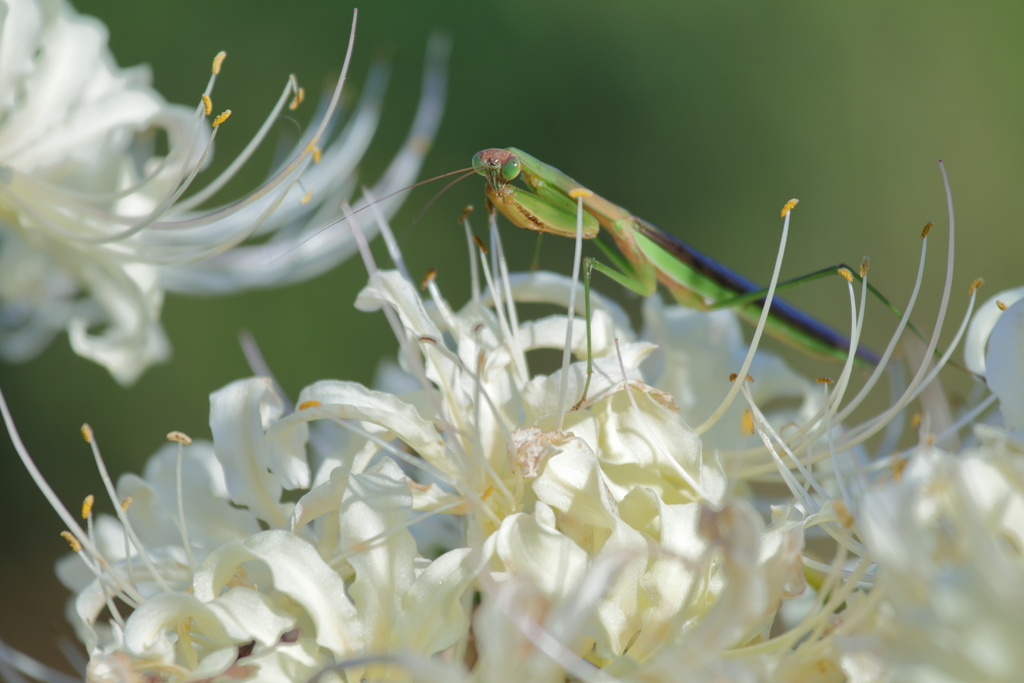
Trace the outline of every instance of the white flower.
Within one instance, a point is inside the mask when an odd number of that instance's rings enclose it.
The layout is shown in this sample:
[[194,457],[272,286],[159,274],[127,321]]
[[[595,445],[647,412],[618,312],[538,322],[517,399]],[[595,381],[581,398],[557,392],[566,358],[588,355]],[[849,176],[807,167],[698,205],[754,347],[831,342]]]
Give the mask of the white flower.
[[[480,655],[478,675],[489,680],[521,677],[509,658],[536,645],[522,632],[520,648],[503,636],[526,595],[566,653],[619,673],[670,666],[687,651],[691,670],[718,670],[721,651],[759,639],[782,600],[801,588],[802,521],[781,514],[768,529],[745,501],[728,499],[721,464],[704,457],[700,440],[681,418],[671,396],[645,383],[639,368],[655,347],[636,341],[616,306],[595,295],[593,324],[595,363],[587,400],[575,411],[557,400],[564,373],[571,398],[582,395],[587,362],[580,360],[547,376],[529,372],[528,352],[563,346],[568,322],[561,313],[521,323],[510,300],[489,308],[477,297],[456,313],[433,282],[428,303],[399,272],[373,272],[356,306],[388,311],[407,350],[401,359],[416,388],[400,396],[341,381],[321,381],[301,391],[295,411],[287,414],[268,377],[237,381],[210,396],[213,443],[169,444],[151,459],[142,477],[123,475],[112,498],[131,502],[119,518],[89,516],[92,530],[79,540],[85,549],[60,564],[61,579],[75,594],[72,620],[91,657],[91,680],[114,680],[125,671],[139,677],[163,672],[174,679],[258,674],[259,680],[305,680],[324,667],[366,656],[432,656],[450,647],[464,653],[473,620]],[[565,305],[573,283],[551,273],[505,276],[501,267],[500,288],[519,301]],[[420,554],[410,529],[446,516],[460,521],[435,559]],[[322,440],[314,467],[306,459],[311,422],[329,421],[345,429],[340,438]],[[130,615],[101,618],[112,595],[134,608]],[[552,666],[547,652],[537,662],[536,676],[558,678],[564,663]],[[484,607],[474,621],[467,592],[474,586],[486,594]],[[579,323],[570,339],[578,357],[586,357],[585,328]],[[356,667],[372,678],[388,667],[365,662]],[[295,503],[282,502],[283,491],[308,489]]]
[[[222,294],[298,281],[321,273],[347,258],[353,251],[350,233],[339,225],[326,230],[340,215],[338,200],[349,200],[354,190],[353,173],[376,128],[388,71],[380,65],[373,69],[356,110],[336,137],[334,115],[342,80],[284,164],[268,181],[240,200],[208,209],[199,209],[245,163],[283,107],[300,102],[302,91],[291,78],[265,125],[239,158],[220,176],[187,199],[179,198],[208,161],[223,114],[214,120],[213,132],[204,121],[222,56],[215,60],[214,76],[196,109],[168,104],[150,87],[148,68],[119,69],[108,51],[106,29],[98,20],[78,15],[65,1],[7,0],[0,39],[0,356],[15,361],[32,358],[65,328],[75,352],[106,367],[119,382],[130,385],[148,365],[168,359],[171,348],[159,320],[165,291]],[[421,103],[407,141],[372,191],[373,196],[387,195],[413,182],[438,125],[444,96],[445,41],[434,40],[430,51]],[[165,160],[152,155],[153,133],[161,128],[167,134],[171,149]],[[402,199],[396,196],[380,204],[385,215],[395,212]],[[250,237],[272,237],[258,245],[239,245]]]
[[898,680],[1017,681],[1024,666],[1024,568],[1021,551],[1024,545],[1024,474],[1019,455],[997,444],[974,448],[955,456],[925,447],[921,448],[904,470],[900,481],[868,494],[863,501],[865,533],[886,585],[886,602],[875,638],[875,648]]

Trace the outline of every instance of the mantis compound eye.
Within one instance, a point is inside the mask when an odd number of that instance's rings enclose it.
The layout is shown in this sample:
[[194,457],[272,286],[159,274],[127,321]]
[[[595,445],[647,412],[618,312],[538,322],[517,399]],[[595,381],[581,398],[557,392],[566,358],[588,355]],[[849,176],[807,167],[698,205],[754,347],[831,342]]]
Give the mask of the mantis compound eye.
[[472,167],[479,175],[487,175],[487,164],[484,158],[484,152],[482,151],[475,154],[472,160]]
[[521,170],[521,164],[518,158],[512,155],[508,160],[506,160],[502,166],[502,175],[505,181],[511,181],[519,175]]

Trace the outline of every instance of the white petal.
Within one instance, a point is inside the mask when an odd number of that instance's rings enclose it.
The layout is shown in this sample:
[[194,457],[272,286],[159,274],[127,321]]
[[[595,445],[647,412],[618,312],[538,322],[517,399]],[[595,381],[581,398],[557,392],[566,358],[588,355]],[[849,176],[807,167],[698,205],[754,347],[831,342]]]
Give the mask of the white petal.
[[329,479],[325,482],[315,487],[300,498],[292,512],[290,528],[293,533],[317,518],[339,509],[342,497],[348,485],[348,475],[342,467],[336,467],[331,471]]
[[347,587],[365,624],[365,644],[373,652],[387,649],[394,621],[401,609],[401,596],[408,592],[414,580],[414,560],[417,554],[415,541],[408,529],[402,527],[411,512],[412,496],[407,479],[392,459],[386,457],[366,473],[351,475],[339,512],[340,546],[346,550],[347,560],[355,571],[357,578]]
[[42,21],[40,4],[32,2],[17,1],[5,3],[5,14],[2,31],[0,35],[0,110],[6,111],[14,105],[23,79],[31,73]]
[[[525,425],[536,425],[546,418],[553,421],[559,407],[558,402],[562,371],[558,370],[550,375],[533,377],[524,387],[522,393],[526,414]],[[593,365],[594,372],[589,391],[589,397],[595,399],[622,386],[623,378],[617,356],[595,359]],[[622,345],[621,350],[623,362],[629,379],[641,379],[637,368],[640,362],[656,347],[647,343]],[[582,361],[569,365],[568,396],[577,398],[581,396],[586,379],[587,364]],[[573,398],[570,402],[570,406],[577,401]]]
[[276,528],[283,528],[287,522],[288,514],[285,506],[279,503],[282,486],[280,480],[268,471],[271,465],[271,448],[264,435],[264,411],[268,411],[268,415],[280,412],[280,401],[273,393],[271,381],[265,378],[253,378],[234,382],[211,394],[210,424],[217,457],[224,469],[228,491],[234,503],[247,506],[254,515]]
[[418,576],[411,587],[402,598],[401,606],[392,637],[393,647],[431,655],[452,646],[464,633],[469,624],[468,616],[461,602],[461,597],[477,573],[470,564],[471,548],[460,548],[443,554]]
[[530,580],[552,601],[560,601],[568,597],[579,583],[586,571],[588,560],[587,553],[556,528],[554,512],[546,504],[538,502],[533,515],[519,513],[506,517],[496,535],[495,551],[510,574]]
[[558,446],[559,452],[548,460],[541,473],[534,482],[532,488],[538,499],[559,510],[581,523],[611,530],[615,525],[615,503],[602,475],[597,459],[590,447],[582,439],[572,438]]
[[194,588],[196,599],[210,601],[220,594],[221,590],[235,574],[239,565],[254,559],[262,560],[271,571],[274,589],[288,596],[304,609],[316,627],[316,642],[340,656],[358,649],[362,640],[361,628],[355,608],[347,596],[343,580],[319,555],[309,543],[286,531],[270,530],[252,536],[242,544],[229,544],[212,553],[195,573]]
[[94,321],[82,315],[72,318],[68,324],[69,339],[74,352],[106,367],[118,382],[124,385],[132,384],[147,366],[169,359],[170,347],[159,321],[163,293],[155,285],[155,270],[148,266],[137,264],[120,265],[104,259],[84,257],[79,266],[79,276],[103,311],[107,328],[100,334],[91,334],[88,329]]
[[279,430],[291,429],[294,424],[316,419],[338,419],[362,421],[385,428],[388,433],[380,435],[383,440],[387,441],[396,436],[427,460],[444,471],[454,473],[453,466],[448,460],[443,448],[444,443],[431,421],[421,418],[415,407],[390,394],[370,390],[358,383],[329,380],[324,380],[304,388],[300,393],[298,401],[299,406],[315,402],[321,405],[310,405],[279,421],[271,430],[272,435]]
[[202,636],[220,647],[244,641],[232,639],[215,613],[196,597],[182,593],[162,593],[145,600],[127,619],[125,627],[125,645],[129,651],[139,654],[145,654],[170,630],[177,626],[179,619],[189,619],[193,622],[192,633]]
[[1020,300],[1001,313],[992,330],[988,342],[988,350],[985,358],[986,380],[990,389],[999,396],[1001,409],[1005,426],[1012,431],[1021,429],[1024,425],[1024,300]]
[[295,619],[272,604],[265,595],[254,589],[243,587],[234,587],[214,600],[203,604],[216,616],[231,638],[243,643],[254,638],[259,643],[269,646],[277,643],[282,633],[294,627]]
[[1002,291],[989,299],[976,310],[969,325],[964,342],[964,359],[967,369],[976,374],[983,376],[987,375],[986,366],[986,347],[993,329],[1003,312],[999,307],[997,301],[1009,307],[1024,297],[1024,286],[1014,289]]
[[[185,518],[189,540],[193,546],[210,551],[230,541],[241,541],[260,530],[259,523],[250,512],[233,506],[229,503],[223,468],[215,456],[213,443],[197,440],[184,448],[182,462],[182,487]],[[144,474],[146,482],[157,495],[163,515],[174,525],[177,538],[173,543],[179,543],[181,538],[178,528],[177,483],[177,444],[168,443],[148,460]],[[133,512],[134,502],[128,513]]]

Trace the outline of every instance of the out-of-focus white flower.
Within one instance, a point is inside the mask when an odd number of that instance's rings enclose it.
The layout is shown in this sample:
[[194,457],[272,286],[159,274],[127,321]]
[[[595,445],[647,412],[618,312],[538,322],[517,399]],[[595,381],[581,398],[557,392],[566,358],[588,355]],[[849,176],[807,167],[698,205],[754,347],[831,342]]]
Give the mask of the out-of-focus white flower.
[[[354,171],[376,130],[388,69],[380,64],[372,69],[357,107],[339,132],[338,97],[345,73],[291,153],[269,179],[242,199],[214,208],[200,209],[241,167],[270,130],[282,108],[299,104],[304,93],[292,77],[259,133],[223,174],[186,199],[180,197],[208,162],[223,113],[208,126],[213,85],[223,57],[218,55],[209,85],[196,109],[168,104],[151,88],[148,68],[119,69],[108,50],[106,28],[97,20],[79,15],[65,1],[6,0],[0,38],[0,355],[15,362],[33,357],[65,328],[75,352],[104,366],[123,384],[131,384],[149,364],[169,358],[170,346],[159,321],[165,291],[222,294],[298,281],[324,272],[352,254],[351,236],[342,225],[324,229],[339,218],[338,200],[349,201],[355,189]],[[381,198],[413,182],[438,125],[444,98],[445,41],[436,39],[430,45],[420,107],[405,144],[372,190]],[[171,151],[165,159],[153,155],[154,132],[166,131]],[[391,215],[402,201],[398,196],[384,201],[380,210]],[[265,238],[260,245],[240,244],[252,236]]]
[[886,585],[885,598],[888,608],[882,612],[873,647],[888,664],[896,680],[989,681],[1017,681],[1024,666],[1024,564],[1024,471],[1019,454],[995,443],[953,455],[923,446],[908,464],[899,482],[869,493],[863,501],[864,529],[873,557],[879,564]]

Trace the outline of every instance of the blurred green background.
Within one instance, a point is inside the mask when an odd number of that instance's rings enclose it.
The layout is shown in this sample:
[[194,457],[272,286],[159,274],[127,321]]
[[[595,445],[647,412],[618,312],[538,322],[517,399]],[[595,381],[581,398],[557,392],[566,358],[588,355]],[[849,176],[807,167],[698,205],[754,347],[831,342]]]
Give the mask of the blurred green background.
[[[774,260],[783,202],[799,197],[784,274],[791,276],[870,254],[874,282],[897,301],[905,301],[913,281],[922,224],[933,219],[939,229],[918,320],[930,327],[941,287],[946,222],[943,191],[936,159],[945,159],[955,195],[959,230],[952,330],[965,306],[967,286],[975,276],[986,277],[985,297],[1023,282],[1024,146],[1021,124],[1024,107],[1024,5],[1017,2],[744,2],[494,1],[405,2],[370,0],[362,4],[351,82],[356,87],[379,48],[394,50],[394,72],[381,128],[362,167],[364,179],[375,180],[405,135],[419,95],[423,50],[431,28],[445,28],[454,40],[447,113],[423,177],[464,167],[479,148],[519,146],[748,276],[766,282]],[[53,486],[71,508],[101,487],[78,426],[91,422],[113,473],[139,469],[172,428],[208,438],[208,393],[249,373],[236,339],[240,328],[251,330],[288,393],[324,377],[371,382],[378,358],[394,354],[395,344],[382,317],[355,312],[351,305],[366,276],[361,263],[353,262],[303,285],[227,298],[167,298],[163,319],[176,353],[172,363],[150,370],[133,389],[122,389],[101,369],[71,354],[65,335],[28,365],[0,366],[0,382],[26,443]],[[193,104],[205,86],[211,57],[223,48],[229,55],[214,95],[215,108],[235,111],[219,137],[213,173],[226,165],[254,133],[292,72],[314,97],[341,65],[352,7],[341,2],[200,2],[196,0],[78,0],[77,8],[108,23],[112,49],[120,65],[152,64],[156,88],[170,101]],[[0,638],[36,656],[56,661],[55,635],[67,631],[62,616],[66,594],[52,575],[52,561],[67,551],[59,523],[4,440],[0,445],[0,586]],[[472,179],[454,187],[429,210],[404,245],[413,276],[438,266],[442,291],[459,305],[468,293],[468,263],[456,218],[465,204],[482,205],[482,180]],[[841,328],[849,318],[843,286],[827,281],[787,297]],[[527,267],[535,240],[504,225],[512,266]],[[269,148],[223,196],[240,194],[262,178],[273,154]],[[547,238],[545,266],[567,272],[571,243]],[[394,223],[401,232],[437,188],[413,192]],[[874,306],[865,339],[883,347],[892,323]],[[813,362],[790,356],[814,373]]]

